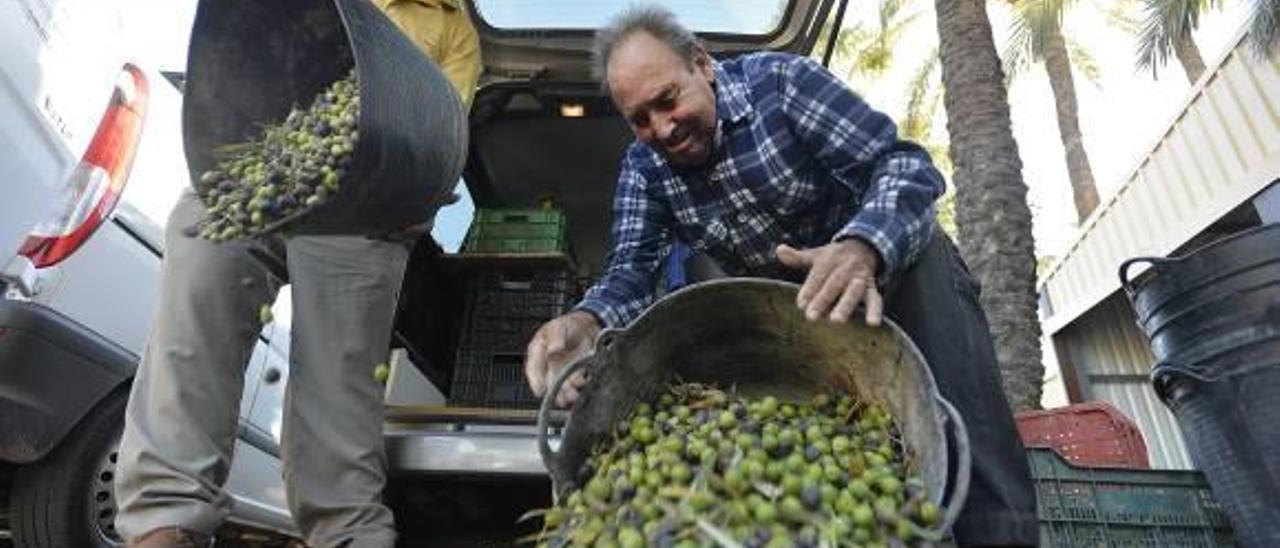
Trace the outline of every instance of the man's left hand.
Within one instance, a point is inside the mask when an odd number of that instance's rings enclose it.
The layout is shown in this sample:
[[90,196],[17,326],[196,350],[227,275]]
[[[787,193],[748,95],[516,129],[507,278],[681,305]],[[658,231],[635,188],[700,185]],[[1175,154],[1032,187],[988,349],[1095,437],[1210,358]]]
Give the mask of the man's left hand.
[[797,306],[804,311],[807,319],[813,321],[825,316],[832,322],[847,323],[859,303],[865,303],[865,322],[872,327],[880,325],[883,313],[883,301],[874,281],[878,263],[878,255],[870,246],[858,239],[850,238],[815,248],[799,250],[784,244],[777,246],[776,254],[781,263],[792,268],[808,270],[808,274],[797,298]]

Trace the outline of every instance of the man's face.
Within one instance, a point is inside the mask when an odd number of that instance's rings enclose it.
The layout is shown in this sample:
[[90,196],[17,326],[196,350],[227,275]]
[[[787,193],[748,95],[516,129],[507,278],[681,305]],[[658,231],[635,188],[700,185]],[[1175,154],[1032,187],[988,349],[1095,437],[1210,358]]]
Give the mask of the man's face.
[[683,167],[700,167],[707,162],[714,142],[716,102],[713,87],[714,75],[709,57],[700,51],[691,66],[666,44],[645,32],[636,32],[622,41],[613,51],[608,63],[607,74],[608,85],[615,104],[629,123],[638,139],[660,153],[672,164]]

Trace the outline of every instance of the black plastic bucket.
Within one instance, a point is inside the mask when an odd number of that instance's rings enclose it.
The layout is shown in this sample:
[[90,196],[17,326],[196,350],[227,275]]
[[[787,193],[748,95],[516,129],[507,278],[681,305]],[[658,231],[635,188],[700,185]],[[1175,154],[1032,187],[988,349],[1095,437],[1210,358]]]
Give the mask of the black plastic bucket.
[[[1176,416],[1196,465],[1204,471],[1217,497],[1231,518],[1238,542],[1245,546],[1280,546],[1280,223],[1250,229],[1177,258],[1135,258],[1122,264],[1119,275],[1131,301],[1140,327],[1146,332],[1158,362],[1152,373],[1155,390]],[[1150,263],[1151,271],[1135,284],[1128,276],[1132,265]]]
[[283,120],[294,105],[305,107],[320,92],[355,68],[360,85],[359,134],[352,165],[332,200],[270,229],[286,224],[289,232],[303,234],[380,234],[430,220],[443,197],[452,191],[460,176],[466,153],[467,115],[453,87],[437,67],[369,0],[200,0],[189,46],[183,113],[183,139],[192,181],[215,164],[219,147],[251,140],[266,125]]

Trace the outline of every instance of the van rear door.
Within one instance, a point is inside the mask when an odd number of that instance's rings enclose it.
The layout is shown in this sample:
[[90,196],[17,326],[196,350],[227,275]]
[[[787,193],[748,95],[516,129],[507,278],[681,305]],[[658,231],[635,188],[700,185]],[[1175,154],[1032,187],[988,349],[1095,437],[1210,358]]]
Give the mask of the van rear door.
[[[524,0],[472,0],[469,5],[481,38],[486,72],[495,80],[516,79],[584,82],[589,80],[588,62],[593,30],[605,24],[609,18],[631,4],[631,0],[542,0],[533,8]],[[837,0],[736,0],[732,2],[709,2],[702,0],[668,0],[660,3],[670,9],[684,25],[696,32],[713,55],[726,56],[753,51],[782,51],[805,55],[813,49],[822,27]]]
[[0,200],[0,266],[18,249],[29,230],[58,202],[60,190],[72,173],[96,129],[124,64],[122,40],[124,17],[120,3],[97,0],[0,0],[0,121]]

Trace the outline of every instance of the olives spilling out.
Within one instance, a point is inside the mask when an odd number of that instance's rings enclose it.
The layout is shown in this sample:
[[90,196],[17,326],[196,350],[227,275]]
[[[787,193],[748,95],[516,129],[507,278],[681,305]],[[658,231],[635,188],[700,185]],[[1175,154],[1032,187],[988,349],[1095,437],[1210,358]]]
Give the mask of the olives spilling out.
[[201,174],[194,187],[205,206],[205,215],[193,230],[199,237],[218,242],[259,236],[281,221],[327,202],[335,196],[345,175],[349,171],[358,137],[359,87],[353,71],[318,94],[307,108],[293,107],[283,121],[264,127],[252,141],[220,147],[215,167]]

